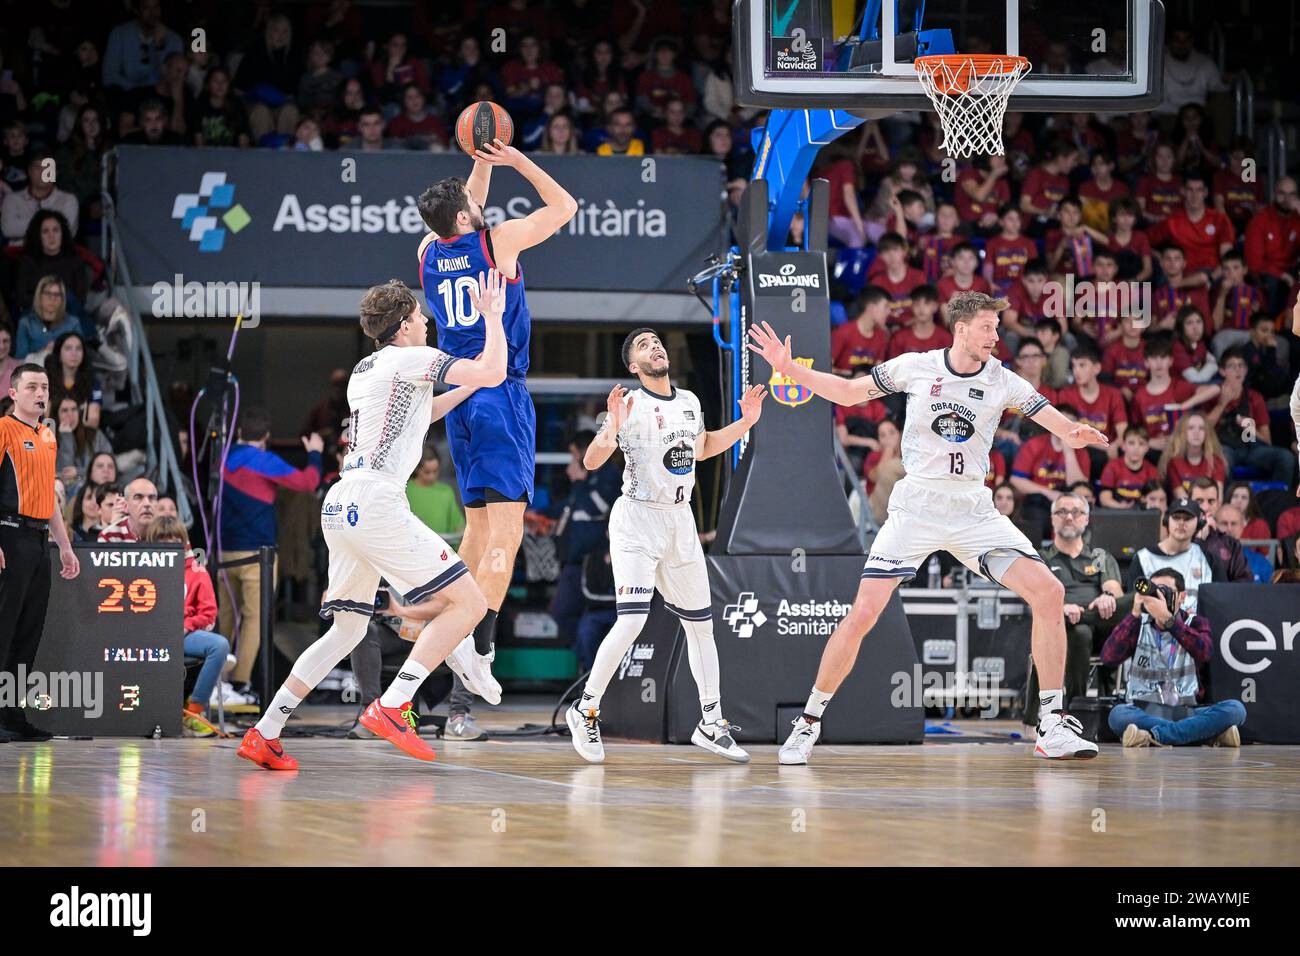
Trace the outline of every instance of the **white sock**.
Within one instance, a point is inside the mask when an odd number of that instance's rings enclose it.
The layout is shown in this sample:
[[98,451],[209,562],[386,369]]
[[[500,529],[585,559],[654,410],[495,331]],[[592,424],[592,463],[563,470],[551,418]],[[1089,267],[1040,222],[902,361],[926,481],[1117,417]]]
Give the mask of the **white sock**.
[[579,704],[581,710],[599,709],[601,699],[619,665],[645,624],[648,614],[621,614],[598,648],[596,656]]
[[720,722],[724,719],[723,716],[719,698],[709,699],[701,698],[702,723],[707,724]]
[[823,715],[826,707],[830,701],[833,695],[819,690],[814,686],[811,693],[803,713],[808,716],[820,719]]
[[1055,690],[1040,690],[1040,723],[1044,715],[1051,715],[1063,710],[1063,689],[1057,689]]
[[385,707],[399,708],[403,705],[414,700],[416,693],[424,681],[429,675],[430,671],[418,662],[408,658],[401,667],[397,676],[380,698],[380,704]]
[[274,697],[270,705],[254,728],[267,740],[273,740],[279,737],[284,726],[294,710],[301,703],[301,699],[295,696],[283,684]]

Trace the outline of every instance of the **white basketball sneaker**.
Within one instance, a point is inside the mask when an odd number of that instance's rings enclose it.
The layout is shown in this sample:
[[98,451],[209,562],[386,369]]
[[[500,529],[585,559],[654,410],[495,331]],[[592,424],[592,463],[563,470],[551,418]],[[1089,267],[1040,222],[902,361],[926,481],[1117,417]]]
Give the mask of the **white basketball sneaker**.
[[471,692],[481,697],[489,704],[496,705],[501,702],[501,688],[491,671],[491,661],[486,657],[476,653],[472,635],[462,640],[446,658],[447,665],[461,680]]
[[575,700],[573,704],[566,709],[565,715],[573,746],[579,755],[589,763],[602,763],[605,757],[599,726],[599,710],[594,708],[584,711],[579,708],[579,701]]
[[1098,745],[1081,737],[1083,728],[1078,719],[1062,712],[1054,712],[1039,717],[1038,736],[1034,752],[1036,756],[1051,759],[1088,759],[1096,757],[1099,751]]
[[696,727],[692,736],[692,743],[710,752],[737,763],[748,763],[751,756],[734,740],[733,731],[739,729],[723,719],[706,724],[702,720]]
[[778,753],[778,762],[783,765],[806,765],[812,750],[820,735],[821,724],[820,720],[810,722],[805,716],[801,715],[792,722],[794,728]]

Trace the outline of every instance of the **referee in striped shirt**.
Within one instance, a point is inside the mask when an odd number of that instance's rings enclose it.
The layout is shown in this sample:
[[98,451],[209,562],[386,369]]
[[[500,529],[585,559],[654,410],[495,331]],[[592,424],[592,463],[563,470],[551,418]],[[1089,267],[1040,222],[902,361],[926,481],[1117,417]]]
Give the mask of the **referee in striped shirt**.
[[[62,578],[73,579],[79,574],[79,564],[55,501],[57,438],[44,420],[49,408],[49,383],[44,367],[29,363],[18,366],[12,374],[9,393],[15,404],[12,413],[0,420],[0,669],[16,678],[20,667],[30,672],[43,630],[51,583],[48,541],[51,531],[60,551]],[[46,740],[51,737],[28,722],[21,707],[0,707],[0,742],[19,740]]]

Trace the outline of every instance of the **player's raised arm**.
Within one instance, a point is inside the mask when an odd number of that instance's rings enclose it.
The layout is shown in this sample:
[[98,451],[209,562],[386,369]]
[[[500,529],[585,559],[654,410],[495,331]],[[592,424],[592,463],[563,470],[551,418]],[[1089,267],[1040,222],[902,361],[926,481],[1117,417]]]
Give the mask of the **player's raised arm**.
[[477,292],[471,291],[471,303],[483,318],[485,333],[484,349],[475,359],[455,361],[447,370],[444,380],[447,384],[492,387],[499,385],[505,380],[507,351],[502,319],[505,304],[506,282],[503,275],[496,269],[491,269],[485,277],[480,273]]
[[473,199],[481,206],[486,206],[489,190],[491,171],[491,164],[475,158],[472,171],[466,181],[466,188]]
[[595,471],[606,463],[617,446],[618,433],[626,422],[634,400],[622,386],[615,385],[607,397],[607,415],[596,436],[585,451],[583,457],[583,467],[589,471]]
[[697,461],[707,459],[722,453],[733,445],[759,420],[767,390],[764,386],[757,385],[749,388],[738,402],[741,409],[741,417],[720,430],[703,432],[697,442],[695,456]]
[[578,208],[576,200],[547,173],[530,158],[515,148],[496,141],[481,148],[476,154],[476,164],[509,166],[515,169],[534,186],[545,205],[522,218],[508,220],[493,228],[491,234],[497,262],[504,265],[526,249],[539,244],[556,232],[572,219]]
[[760,326],[754,325],[749,328],[750,343],[747,348],[763,357],[776,373],[789,378],[820,396],[841,405],[853,405],[889,394],[876,384],[871,375],[849,380],[837,375],[813,370],[793,360],[790,335],[782,342],[767,321]]
[[1045,404],[1039,411],[1030,416],[1031,420],[1062,440],[1070,448],[1082,448],[1092,445],[1103,448],[1109,447],[1109,440],[1105,434],[1089,425],[1072,421],[1050,404]]

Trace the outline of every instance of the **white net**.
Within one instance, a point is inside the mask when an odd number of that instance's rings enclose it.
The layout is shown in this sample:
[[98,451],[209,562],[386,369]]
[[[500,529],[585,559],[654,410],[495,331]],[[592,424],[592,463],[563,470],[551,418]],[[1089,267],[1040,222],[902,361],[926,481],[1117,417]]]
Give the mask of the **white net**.
[[939,116],[944,135],[940,148],[953,157],[966,158],[975,155],[1000,155],[1005,152],[1002,137],[1003,122],[1009,98],[1016,85],[1030,69],[1029,60],[1013,56],[973,56],[922,56],[916,60],[916,70],[922,86]]

